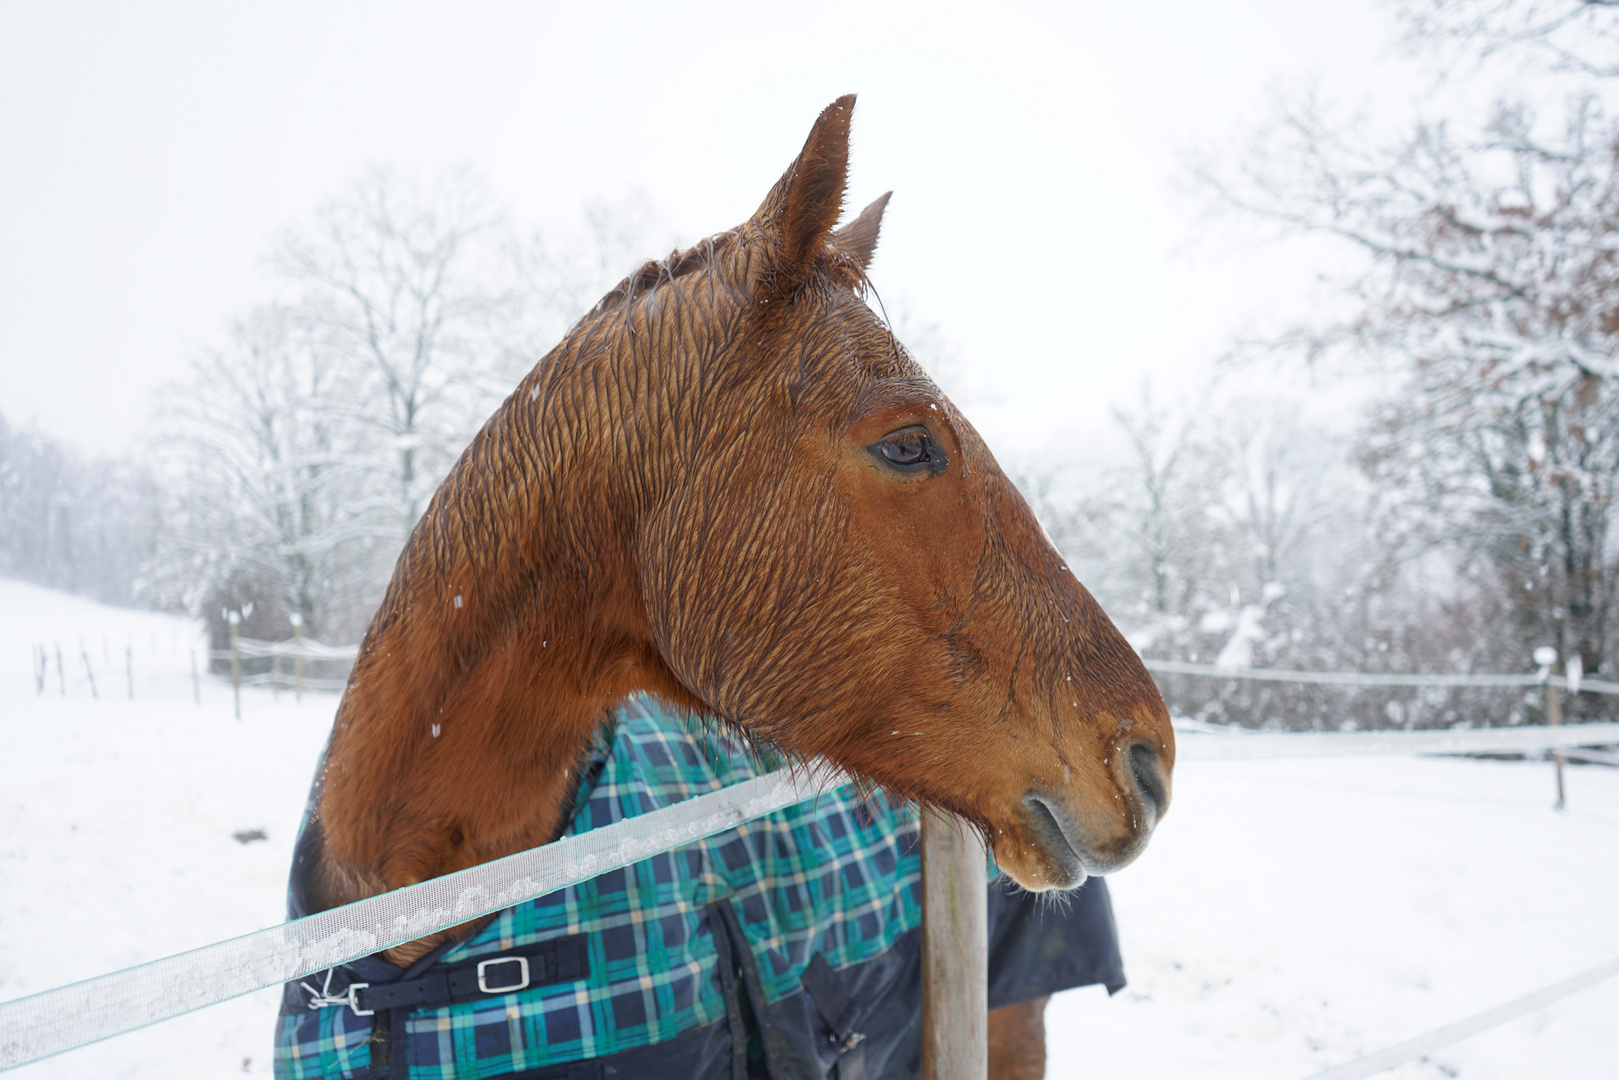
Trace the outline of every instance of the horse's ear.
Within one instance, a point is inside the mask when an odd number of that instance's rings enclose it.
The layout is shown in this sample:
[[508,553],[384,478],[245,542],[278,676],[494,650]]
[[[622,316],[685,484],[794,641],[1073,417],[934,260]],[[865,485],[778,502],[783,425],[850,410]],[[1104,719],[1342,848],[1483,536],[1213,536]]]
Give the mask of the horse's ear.
[[847,174],[849,130],[855,95],[839,97],[819,115],[799,156],[774,186],[754,217],[772,250],[768,251],[761,277],[774,291],[789,292],[806,278],[823,250],[841,210]]
[[862,270],[869,268],[878,240],[883,213],[892,195],[892,191],[885,193],[868,206],[853,220],[831,234],[831,243],[840,250],[856,259]]

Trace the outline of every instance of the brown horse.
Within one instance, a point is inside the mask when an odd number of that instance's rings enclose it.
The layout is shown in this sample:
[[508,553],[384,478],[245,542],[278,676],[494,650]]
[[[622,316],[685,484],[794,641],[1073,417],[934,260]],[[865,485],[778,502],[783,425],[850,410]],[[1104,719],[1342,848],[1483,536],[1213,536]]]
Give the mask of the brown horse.
[[[1174,746],[1166,709],[1139,659],[1073,575],[976,433],[863,301],[886,195],[837,231],[846,178],[851,95],[823,111],[800,154],[747,223],[639,270],[603,299],[519,385],[455,465],[410,538],[356,663],[333,730],[317,809],[325,839],[314,877],[316,907],[331,907],[545,843],[557,836],[568,777],[606,711],[629,694],[647,690],[798,756],[821,756],[912,799],[952,810],[983,830],[1002,869],[1028,890],[1065,889],[1133,860],[1167,806]],[[442,936],[393,950],[395,963],[419,958]]]

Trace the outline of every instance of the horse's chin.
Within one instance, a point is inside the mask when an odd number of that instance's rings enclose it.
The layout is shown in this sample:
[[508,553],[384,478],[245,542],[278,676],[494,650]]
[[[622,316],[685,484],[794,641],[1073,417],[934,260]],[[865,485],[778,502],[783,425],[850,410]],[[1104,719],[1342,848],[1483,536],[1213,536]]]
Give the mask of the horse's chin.
[[1031,892],[1059,891],[1077,888],[1085,882],[1089,875],[1082,862],[1073,855],[1071,849],[1065,852],[1053,852],[1037,846],[1018,845],[1015,849],[1010,842],[997,841],[994,851],[996,863],[1002,872],[1023,888]]
[[1022,887],[1033,892],[1075,889],[1091,876],[1111,873],[1129,864],[1146,848],[1152,829],[1151,815],[1141,830],[1099,842],[1089,837],[1087,831],[1061,800],[1033,790],[1022,799],[1021,822],[995,832],[993,848],[998,867]]

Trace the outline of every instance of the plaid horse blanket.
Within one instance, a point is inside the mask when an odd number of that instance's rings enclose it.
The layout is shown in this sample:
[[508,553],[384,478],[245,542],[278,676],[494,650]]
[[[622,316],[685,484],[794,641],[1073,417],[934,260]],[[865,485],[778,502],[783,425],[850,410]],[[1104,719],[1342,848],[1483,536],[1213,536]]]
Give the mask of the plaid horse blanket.
[[[641,1077],[802,1078],[915,1075],[919,976],[920,868],[915,810],[876,791],[864,797],[851,786],[500,913],[469,939],[429,956],[405,972],[375,956],[286,987],[277,1032],[275,1075],[286,1080],[453,1080],[492,1077],[637,1080]],[[638,815],[772,771],[780,763],[751,753],[718,727],[680,718],[651,697],[627,701],[600,733],[581,775],[568,836]],[[1105,887],[1097,882],[1066,907],[1035,907],[1030,897],[991,888],[992,961],[991,1005],[997,1006],[1092,982],[1124,985]],[[288,902],[294,917],[303,914],[296,861]],[[405,1003],[369,1008],[372,996]]]

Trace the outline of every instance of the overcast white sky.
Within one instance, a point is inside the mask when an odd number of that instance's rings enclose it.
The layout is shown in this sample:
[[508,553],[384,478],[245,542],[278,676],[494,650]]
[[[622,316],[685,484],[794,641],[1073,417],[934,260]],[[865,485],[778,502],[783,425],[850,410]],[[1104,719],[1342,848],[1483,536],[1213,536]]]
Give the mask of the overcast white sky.
[[1299,267],[1188,242],[1193,221],[1175,185],[1179,153],[1194,141],[1217,141],[1260,112],[1266,87],[1312,76],[1342,98],[1421,92],[1408,64],[1388,56],[1391,19],[1372,3],[1248,0],[997,5],[755,4],[32,4],[0,2],[0,412],[97,452],[121,453],[134,443],[154,387],[181,374],[187,357],[274,289],[260,261],[281,232],[376,161],[420,170],[469,161],[522,222],[568,222],[583,200],[641,189],[682,237],[692,239],[743,221],[796,152],[817,112],[841,92],[858,92],[850,208],[895,189],[873,275],[882,295],[942,324],[961,348],[969,384],[994,388],[995,400],[968,411],[1002,453],[1015,456],[1098,431],[1110,402],[1133,398],[1145,377],[1171,393],[1184,388],[1243,321],[1297,300]]

